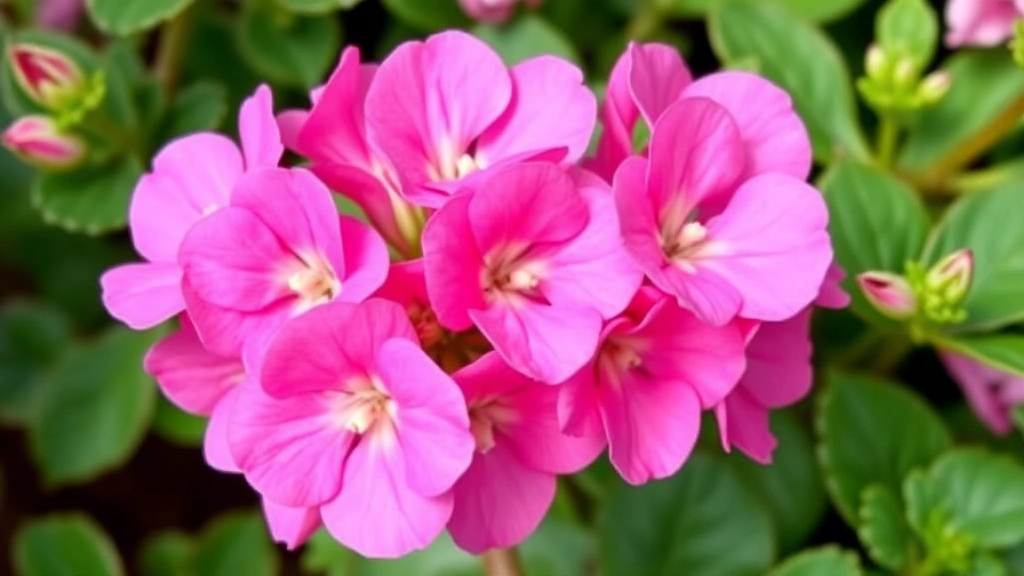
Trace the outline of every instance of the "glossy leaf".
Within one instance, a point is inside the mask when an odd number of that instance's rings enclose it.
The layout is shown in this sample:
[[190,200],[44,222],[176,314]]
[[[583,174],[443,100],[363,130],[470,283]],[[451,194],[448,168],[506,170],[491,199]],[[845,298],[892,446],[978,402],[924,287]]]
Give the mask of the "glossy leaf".
[[144,544],[139,560],[140,576],[184,576],[192,573],[191,566],[194,544],[191,537],[179,532],[170,531],[159,533]]
[[216,130],[227,116],[228,111],[226,90],[220,85],[212,82],[202,81],[187,86],[178,93],[168,113],[168,117],[161,132],[161,141],[166,142],[177,137],[193,132],[212,130]]
[[859,525],[858,513],[864,489],[876,483],[898,495],[904,476],[912,469],[926,465],[951,445],[951,437],[941,419],[918,397],[898,385],[862,376],[834,373],[821,397],[816,417],[816,426],[819,438],[818,455],[826,480],[826,484],[835,506],[851,526]]
[[806,551],[788,559],[770,572],[768,576],[859,576],[863,574],[859,560],[855,552],[843,550],[833,545]]
[[599,552],[603,574],[607,576],[634,576],[638,574],[700,574],[704,576],[753,576],[761,574],[770,566],[775,554],[770,516],[742,481],[738,473],[722,458],[695,452],[680,472],[670,478],[637,487],[623,485],[610,496],[602,525],[599,530]]
[[138,333],[122,328],[112,328],[94,342],[74,350],[52,375],[48,386],[52,393],[47,395],[29,432],[30,446],[48,484],[63,484],[88,480],[123,463],[141,442],[153,412],[156,390],[154,382],[143,372],[141,362],[143,355],[160,334],[156,331]]
[[[832,0],[825,2],[818,0],[770,0],[783,6],[794,14],[806,19],[819,22],[826,22],[839,19],[856,9],[860,5],[866,0]],[[671,15],[683,17],[698,17],[706,15],[713,8],[715,0],[663,0],[664,9]]]
[[570,61],[578,63],[580,59],[575,47],[555,28],[538,15],[526,15],[506,25],[494,25],[482,24],[473,28],[473,34],[494,48],[507,64],[512,65],[533,57],[543,55],[554,55]]
[[901,571],[907,567],[914,549],[914,538],[904,517],[901,501],[898,495],[882,485],[870,485],[862,493],[858,517],[859,521],[858,535],[872,559],[880,565],[895,571]]
[[849,73],[835,45],[817,29],[774,3],[760,0],[724,0],[715,4],[709,15],[709,32],[712,45],[718,57],[728,65],[753,60],[762,74],[788,91],[810,134],[815,158],[824,163],[847,157],[863,159],[869,155],[859,128]]
[[86,0],[90,16],[95,24],[103,31],[118,35],[126,35],[148,29],[174,17],[190,5],[193,0]]
[[42,302],[28,301],[10,301],[0,309],[0,420],[25,426],[36,417],[46,389],[46,373],[55,365],[64,349],[71,341],[71,328],[66,317],[57,310]]
[[12,546],[14,568],[17,576],[119,576],[125,573],[116,549],[110,539],[92,519],[80,514],[65,514],[35,519],[24,525],[15,533]]
[[382,0],[383,4],[394,17],[411,26],[424,32],[436,31],[448,28],[459,27],[464,27],[469,21],[458,5],[456,0]]
[[253,69],[267,80],[304,89],[310,88],[322,81],[337,58],[341,42],[341,30],[337,19],[325,17],[312,17],[278,14],[272,7],[254,1],[245,4],[237,32],[237,40],[239,52]]
[[877,17],[876,32],[878,44],[891,56],[911,56],[918,70],[924,69],[933,57],[939,41],[939,24],[934,9],[924,0],[890,0],[880,10]]
[[1006,372],[1017,374],[1024,377],[1024,334],[991,334],[938,339],[935,344],[941,349],[947,349],[973,358],[985,364]]
[[275,576],[278,572],[278,559],[262,516],[257,512],[226,514],[216,519],[205,528],[195,547],[193,566],[196,574],[263,576]]
[[326,14],[343,9],[349,9],[360,3],[363,0],[274,0],[282,7],[292,12],[306,14]]
[[38,179],[32,191],[32,201],[46,222],[63,228],[69,231],[96,235],[122,228],[126,225],[130,198],[138,179],[142,173],[142,169],[135,157],[126,157],[114,162],[97,167],[88,167],[70,172],[45,174]]

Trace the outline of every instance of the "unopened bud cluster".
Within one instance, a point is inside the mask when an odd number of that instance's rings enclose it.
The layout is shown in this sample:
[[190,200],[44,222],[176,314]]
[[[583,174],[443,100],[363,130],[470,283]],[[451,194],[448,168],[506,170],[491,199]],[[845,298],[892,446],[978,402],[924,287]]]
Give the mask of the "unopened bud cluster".
[[933,72],[923,76],[923,67],[913,55],[906,53],[893,53],[876,44],[869,47],[865,62],[865,76],[857,80],[857,87],[864,100],[879,113],[904,114],[921,110],[937,103],[945,96],[951,85],[951,76],[945,71]]

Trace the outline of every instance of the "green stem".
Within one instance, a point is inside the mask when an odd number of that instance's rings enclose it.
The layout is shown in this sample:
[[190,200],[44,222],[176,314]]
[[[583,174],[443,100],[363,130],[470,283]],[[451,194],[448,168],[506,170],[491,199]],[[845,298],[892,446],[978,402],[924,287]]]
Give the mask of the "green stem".
[[877,134],[877,147],[876,151],[878,162],[882,167],[887,168],[892,167],[895,157],[896,149],[899,137],[900,127],[899,122],[891,114],[885,114],[881,116]]
[[836,365],[842,368],[850,369],[856,367],[869,354],[884,341],[886,337],[886,333],[880,330],[873,328],[867,328],[853,343],[848,346],[843,354],[836,358]]
[[649,0],[644,3],[631,20],[627,26],[626,31],[626,36],[628,40],[635,41],[641,41],[649,39],[660,29],[664,16],[658,4],[659,0]]
[[951,178],[947,186],[935,192],[951,196],[961,195],[995,188],[1010,181],[1024,177],[1024,161],[1015,161],[974,171],[962,173]]
[[491,549],[484,553],[482,557],[486,576],[524,576],[521,566],[516,547],[505,549]]
[[898,366],[900,362],[913,347],[913,344],[905,337],[901,333],[885,339],[884,344],[874,358],[870,368],[872,372],[879,375],[888,375]]
[[191,9],[186,9],[164,25],[161,31],[154,64],[154,75],[169,96],[175,91],[180,74],[181,64],[186,50],[191,26]]

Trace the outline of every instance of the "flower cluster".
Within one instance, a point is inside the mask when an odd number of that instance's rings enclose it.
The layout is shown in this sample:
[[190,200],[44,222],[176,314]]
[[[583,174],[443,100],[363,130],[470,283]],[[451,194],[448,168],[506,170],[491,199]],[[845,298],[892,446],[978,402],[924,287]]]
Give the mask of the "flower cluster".
[[[179,317],[180,328],[154,346],[144,363],[170,400],[191,413],[210,416],[204,450],[210,466],[243,475],[261,495],[273,536],[295,548],[321,524],[342,543],[368,557],[394,557],[425,546],[447,527],[458,546],[475,553],[516,544],[535,530],[554,498],[557,476],[582,470],[606,448],[613,466],[631,485],[670,476],[684,464],[695,445],[703,411],[714,411],[724,446],[769,463],[775,442],[768,423],[769,410],[800,400],[811,386],[809,323],[813,305],[846,306],[827,231],[827,209],[819,192],[804,182],[812,165],[808,135],[784,91],[754,74],[726,71],[694,81],[675,49],[659,44],[631,45],[615,67],[602,109],[574,64],[545,55],[508,68],[486,44],[454,30],[400,46],[379,65],[363,63],[356,48],[346,49],[328,82],[311,93],[312,108],[274,114],[271,93],[263,86],[241,106],[239,146],[221,134],[195,133],[167,144],[136,188],[129,215],[133,241],[144,262],[116,267],[102,277],[105,304],[112,315],[139,330]],[[364,218],[338,214],[332,190],[359,206]],[[584,158],[599,115],[604,128],[594,158]],[[308,161],[301,167],[280,167],[286,147]],[[646,129],[651,139],[635,150],[633,133]]]

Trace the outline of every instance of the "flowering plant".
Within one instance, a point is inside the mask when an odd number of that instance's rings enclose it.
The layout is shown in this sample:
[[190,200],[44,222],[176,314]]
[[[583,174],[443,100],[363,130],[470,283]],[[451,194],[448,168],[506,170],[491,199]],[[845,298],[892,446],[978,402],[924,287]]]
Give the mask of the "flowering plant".
[[[200,448],[178,453],[192,480],[167,463],[169,444],[145,444],[124,470],[145,524],[157,498],[136,484],[147,473],[193,516],[151,523],[186,527],[237,501],[260,512],[234,512],[195,534],[122,535],[105,500],[79,503],[95,515],[50,515],[20,524],[11,548],[16,573],[121,574],[123,554],[136,554],[142,574],[266,574],[303,574],[478,574],[510,576],[544,574],[999,575],[1024,569],[1024,360],[1024,233],[1000,224],[1020,208],[1019,121],[1024,112],[1023,7],[1008,1],[950,1],[942,14],[924,0],[811,4],[794,0],[604,2],[461,0],[247,0],[239,6],[204,0],[90,1],[51,1],[10,12],[0,93],[10,118],[2,144],[35,172],[27,205],[10,234],[27,255],[59,237],[50,254],[13,261],[41,294],[0,308],[0,417],[25,428],[45,486],[4,460],[12,486],[44,502],[61,485],[105,486],[100,474],[124,465],[149,427],[160,440]],[[389,13],[385,34],[363,29]],[[85,259],[86,270],[68,278],[67,265]],[[156,26],[154,52],[138,40]]]

